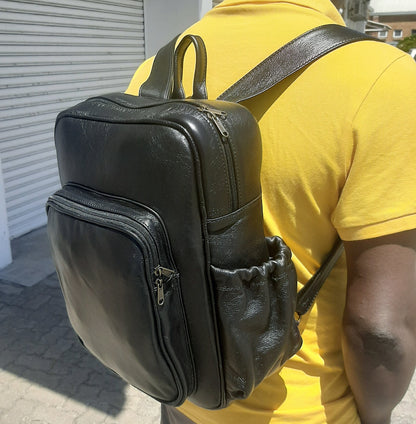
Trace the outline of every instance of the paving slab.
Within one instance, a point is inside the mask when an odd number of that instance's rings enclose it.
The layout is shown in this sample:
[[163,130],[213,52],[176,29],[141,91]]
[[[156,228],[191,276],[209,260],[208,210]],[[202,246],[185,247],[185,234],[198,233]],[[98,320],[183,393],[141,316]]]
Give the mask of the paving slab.
[[11,241],[11,246],[13,262],[5,268],[0,269],[0,280],[14,283],[26,286],[33,286],[55,272],[55,269],[51,257],[45,228],[44,226],[23,236]]
[[103,366],[82,347],[74,333],[67,318],[65,307],[56,275],[51,275],[36,285],[27,287],[0,280],[0,424],[109,424],[158,424],[160,419],[158,403],[127,384]]

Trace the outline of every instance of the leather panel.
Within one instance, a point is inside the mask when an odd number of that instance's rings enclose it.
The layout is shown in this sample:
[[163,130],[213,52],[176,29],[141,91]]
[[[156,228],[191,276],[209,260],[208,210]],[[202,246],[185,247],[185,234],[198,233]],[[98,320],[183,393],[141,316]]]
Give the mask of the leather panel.
[[226,267],[229,269],[248,267],[255,265],[260,265],[268,259],[268,251],[266,242],[263,233],[262,209],[261,196],[255,200],[255,201],[233,213],[213,220],[208,220],[208,224],[209,242],[211,254],[211,263],[217,267]]
[[[201,241],[206,240],[201,222],[204,213],[200,172],[194,164],[195,155],[194,148],[187,137],[176,129],[150,121],[134,125],[127,118],[121,123],[105,123],[107,110],[103,107],[102,122],[95,119],[101,112],[99,105],[87,120],[61,116],[56,125],[56,145],[62,185],[72,182],[87,186],[99,191],[117,195],[149,205],[163,217],[171,240],[173,257],[181,276],[182,295],[188,320],[191,343],[196,365],[197,380],[206,383],[199,386],[195,403],[202,399],[205,404],[213,408],[222,404],[220,367],[219,346],[215,329],[216,324],[212,288],[209,282],[210,278],[206,260],[209,250]],[[170,182],[175,180],[175,186],[169,190]],[[112,116],[111,120],[116,121],[117,116]],[[171,165],[177,162],[178,168]]]
[[50,210],[48,228],[52,249],[67,307],[68,315],[72,325],[87,348],[108,367],[114,370],[127,381],[155,398],[174,403],[183,399],[184,394],[175,390],[175,376],[166,359],[161,355],[160,342],[157,336],[159,332],[156,320],[148,319],[156,313],[148,307],[154,303],[152,288],[138,291],[135,286],[145,286],[149,284],[140,277],[148,274],[142,252],[128,238],[110,230],[68,217]]

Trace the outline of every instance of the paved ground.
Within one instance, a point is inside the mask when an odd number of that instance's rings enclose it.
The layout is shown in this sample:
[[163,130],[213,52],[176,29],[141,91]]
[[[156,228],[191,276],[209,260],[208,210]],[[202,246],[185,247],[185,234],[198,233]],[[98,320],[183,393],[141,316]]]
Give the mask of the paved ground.
[[[16,243],[12,246],[14,253],[18,252],[16,263],[0,272],[0,424],[159,424],[159,411],[158,404],[138,391],[128,386],[119,378],[105,368],[83,349],[77,340],[67,318],[58,282],[47,254],[44,230],[30,234],[25,240]],[[20,285],[15,281],[19,275],[25,280]]]
[[[11,243],[15,260],[12,265],[0,271],[0,424],[159,424],[159,404],[129,386],[105,368],[80,346],[69,324],[59,286],[49,255],[44,229],[40,229]],[[395,412],[392,424],[416,424],[416,378],[407,395]]]

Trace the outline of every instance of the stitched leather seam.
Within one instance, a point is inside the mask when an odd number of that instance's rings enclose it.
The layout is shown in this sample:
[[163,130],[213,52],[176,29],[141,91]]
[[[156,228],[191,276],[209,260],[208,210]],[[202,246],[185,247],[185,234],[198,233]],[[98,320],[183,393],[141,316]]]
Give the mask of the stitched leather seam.
[[255,203],[257,203],[262,198],[262,194],[259,194],[258,196],[246,204],[235,211],[231,212],[231,213],[224,215],[220,217],[207,219],[207,223],[209,224],[213,224],[219,222],[220,222],[225,219],[228,219],[236,215],[240,214],[247,209],[253,207]]

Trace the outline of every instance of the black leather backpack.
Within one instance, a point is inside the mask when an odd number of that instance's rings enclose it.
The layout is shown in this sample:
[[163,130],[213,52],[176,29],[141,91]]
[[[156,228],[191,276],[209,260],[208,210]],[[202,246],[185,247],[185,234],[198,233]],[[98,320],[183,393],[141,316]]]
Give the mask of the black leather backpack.
[[[124,94],[111,94],[92,98],[60,113],[56,121],[55,138],[62,189],[51,196],[47,203],[49,238],[70,321],[85,347],[103,363],[129,383],[161,402],[177,406],[187,399],[204,408],[223,408],[232,400],[246,398],[266,376],[283,365],[301,346],[297,318],[309,308],[329,271],[341,252],[342,244],[337,245],[326,262],[298,296],[296,276],[289,249],[279,237],[264,238],[260,178],[261,156],[261,135],[255,119],[239,102],[262,93],[302,67],[339,46],[369,37],[335,25],[328,25],[309,32],[280,49],[215,100],[208,100],[205,86],[206,58],[204,43],[199,36],[186,35],[175,50],[176,39],[159,51],[150,76],[142,86],[138,97]],[[192,43],[197,57],[192,98],[185,98],[182,86],[183,55]]]

